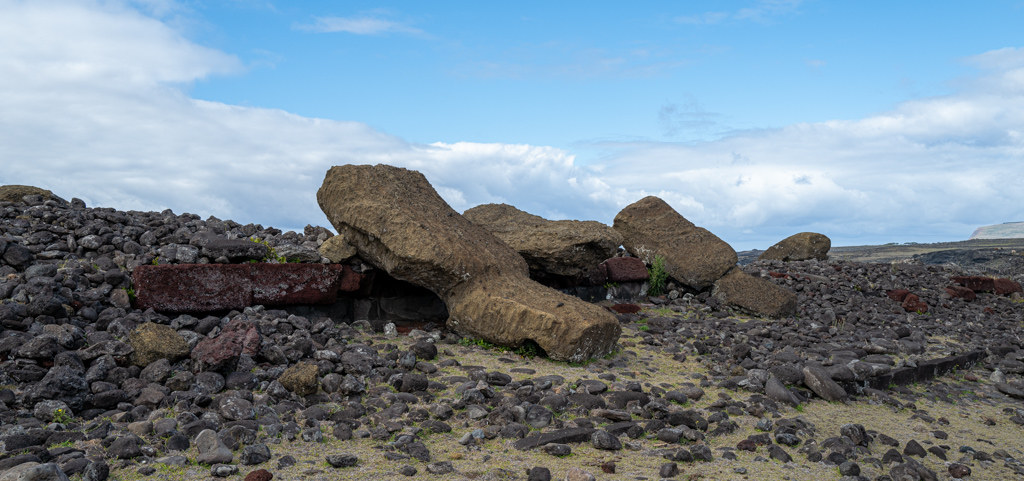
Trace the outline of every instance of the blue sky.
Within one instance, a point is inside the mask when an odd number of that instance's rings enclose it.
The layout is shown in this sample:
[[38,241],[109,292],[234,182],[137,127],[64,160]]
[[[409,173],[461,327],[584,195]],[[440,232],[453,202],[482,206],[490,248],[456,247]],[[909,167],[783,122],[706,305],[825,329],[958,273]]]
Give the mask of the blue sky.
[[422,171],[452,206],[460,211],[481,203],[505,202],[547,218],[593,219],[609,223],[619,209],[648,194],[661,196],[688,219],[711,230],[740,250],[764,247],[801,230],[825,233],[836,245],[960,240],[980,225],[1024,220],[1024,39],[1024,1],[958,2],[841,2],[812,1],[654,2],[625,7],[618,3],[519,2],[515,3],[184,1],[0,1],[0,160],[0,182],[40,185],[98,206],[196,213],[287,228],[327,223],[314,198],[328,166],[345,163],[389,163]]

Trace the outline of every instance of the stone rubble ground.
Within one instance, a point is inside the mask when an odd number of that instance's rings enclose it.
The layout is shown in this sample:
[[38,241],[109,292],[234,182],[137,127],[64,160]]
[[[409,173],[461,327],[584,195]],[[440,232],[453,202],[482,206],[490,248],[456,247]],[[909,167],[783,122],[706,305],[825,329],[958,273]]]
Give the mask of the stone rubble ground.
[[[692,294],[678,288],[639,304],[639,312],[616,315],[623,330],[617,351],[593,362],[571,364],[483,348],[444,329],[413,330],[406,336],[377,331],[366,321],[345,324],[256,305],[218,316],[165,315],[131,307],[131,270],[150,263],[226,262],[229,253],[207,249],[211,236],[237,240],[256,235],[277,250],[303,254],[310,262],[330,232],[312,226],[301,234],[170,212],[124,212],[30,195],[25,203],[0,203],[0,479],[140,479],[155,474],[171,479],[245,476],[246,481],[276,479],[345,479],[426,477],[432,479],[954,479],[1017,479],[1024,475],[1024,394],[1021,334],[1024,309],[1020,294],[979,293],[970,302],[947,292],[955,275],[974,274],[943,266],[812,261],[758,261],[742,267],[743,272],[796,293],[797,315],[776,320],[753,318],[734,311],[707,293]],[[866,381],[935,359],[980,351],[977,361],[938,378],[856,391]],[[886,292],[904,289],[928,308],[909,310]]]

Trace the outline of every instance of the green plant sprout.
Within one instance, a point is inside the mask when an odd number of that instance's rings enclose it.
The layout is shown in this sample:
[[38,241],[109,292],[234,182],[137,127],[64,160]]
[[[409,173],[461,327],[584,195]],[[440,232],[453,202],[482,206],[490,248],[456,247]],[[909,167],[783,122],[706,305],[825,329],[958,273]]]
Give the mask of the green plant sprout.
[[648,294],[652,296],[659,296],[663,294],[668,276],[668,274],[665,269],[665,260],[663,256],[657,255],[648,271],[650,276]]

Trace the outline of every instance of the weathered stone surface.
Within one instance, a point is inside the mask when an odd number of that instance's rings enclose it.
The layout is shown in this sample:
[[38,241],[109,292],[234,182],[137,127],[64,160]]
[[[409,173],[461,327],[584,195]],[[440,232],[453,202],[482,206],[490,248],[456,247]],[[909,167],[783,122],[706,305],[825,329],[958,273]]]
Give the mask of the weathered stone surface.
[[141,309],[152,308],[158,311],[180,313],[196,313],[232,309],[240,310],[252,304],[251,266],[247,264],[230,265],[200,264],[188,265],[163,265],[157,266],[145,265],[135,268],[132,275],[136,297],[135,307]]
[[353,272],[348,265],[254,263],[256,264],[226,264],[146,265],[137,267],[133,274],[137,296],[136,307],[141,309],[150,308],[163,312],[180,313],[195,313],[235,309],[239,310],[254,304],[269,306],[302,304],[306,305],[335,303],[339,291],[353,292],[359,290],[364,275]]
[[266,258],[269,250],[267,246],[261,243],[246,239],[222,239],[218,238],[210,240],[203,246],[202,251],[203,255],[213,259],[224,257],[233,262],[256,260],[262,260]]
[[847,397],[845,390],[829,377],[826,371],[822,368],[818,366],[807,366],[803,368],[804,380],[804,384],[813,392],[824,399],[831,402],[841,402],[846,401]]
[[671,277],[695,289],[703,289],[709,287],[737,263],[738,258],[733,248],[710,232],[691,223],[660,198],[649,196],[626,207],[615,216],[614,227],[623,237],[623,245],[629,252],[651,265],[657,256],[664,257],[666,270]]
[[159,359],[166,359],[172,363],[189,356],[189,351],[187,343],[175,330],[168,326],[150,322],[140,325],[129,334],[129,344],[134,350],[131,359],[134,365],[145,368],[151,363]]
[[224,370],[231,367],[241,354],[254,355],[259,351],[260,343],[260,334],[254,324],[238,319],[229,322],[217,337],[200,341],[191,352],[192,368],[195,372]]
[[252,275],[253,303],[268,306],[294,304],[330,304],[335,302],[344,270],[351,270],[351,267],[334,264],[281,264],[257,263],[251,265]]
[[997,278],[982,276],[953,276],[950,280],[975,292],[992,292],[998,295],[1008,295],[1017,292],[1024,292],[1019,283],[1007,278]]
[[387,165],[367,166],[348,165],[332,167],[317,195],[319,204],[338,232],[357,248],[359,256],[397,278],[430,289],[444,301],[449,311],[448,327],[461,334],[477,337],[499,345],[518,347],[528,340],[535,341],[552,359],[576,361],[602,356],[611,351],[621,331],[617,319],[604,309],[545,287],[529,279],[527,264],[515,251],[489,232],[465,219],[444,202],[420,173]]
[[635,257],[612,257],[599,264],[596,269],[599,277],[601,276],[599,284],[606,282],[612,282],[616,283],[625,282],[642,282],[649,279],[649,272],[643,261]]
[[797,304],[797,296],[785,288],[777,285],[766,280],[748,275],[738,268],[733,268],[724,276],[715,282],[712,294],[725,304],[758,316],[765,316],[777,318],[795,315]]
[[959,298],[969,302],[974,301],[977,297],[976,293],[972,290],[962,286],[957,285],[953,285],[945,288],[945,292],[952,297]]
[[317,379],[318,369],[316,365],[305,363],[300,363],[288,368],[277,380],[287,389],[299,395],[306,395],[316,393],[318,389],[318,384]]
[[336,235],[325,240],[323,244],[319,247],[320,254],[325,257],[333,263],[341,263],[357,255],[356,248],[347,242],[343,235]]
[[826,260],[832,243],[829,238],[822,234],[810,232],[804,232],[790,236],[769,248],[759,256],[758,260],[798,261],[815,259],[820,260]]
[[590,270],[606,259],[613,257],[623,238],[613,229],[599,222],[569,220],[551,221],[523,211],[506,204],[483,204],[465,211],[463,216],[474,224],[484,227],[514,249],[526,260],[532,278],[543,279],[553,276],[580,278],[588,275]]

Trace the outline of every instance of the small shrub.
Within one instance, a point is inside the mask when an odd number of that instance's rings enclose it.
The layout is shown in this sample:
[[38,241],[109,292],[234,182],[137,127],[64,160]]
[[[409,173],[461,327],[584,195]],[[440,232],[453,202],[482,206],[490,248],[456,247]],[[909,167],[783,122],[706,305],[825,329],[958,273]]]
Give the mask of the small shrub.
[[665,258],[659,255],[655,257],[654,261],[649,269],[649,277],[650,275],[648,294],[652,296],[658,296],[663,295],[668,275],[665,269]]

